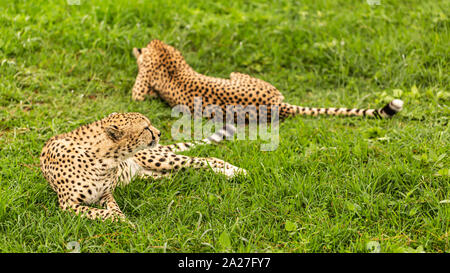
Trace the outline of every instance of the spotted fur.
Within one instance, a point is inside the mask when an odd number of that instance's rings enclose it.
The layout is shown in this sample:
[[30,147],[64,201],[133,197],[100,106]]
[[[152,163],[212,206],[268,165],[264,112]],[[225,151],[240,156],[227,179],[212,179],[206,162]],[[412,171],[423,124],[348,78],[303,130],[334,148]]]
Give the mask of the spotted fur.
[[[44,176],[58,196],[59,206],[64,210],[71,210],[78,214],[92,219],[96,218],[118,220],[125,220],[125,217],[113,197],[113,192],[118,183],[127,184],[136,176],[158,178],[169,175],[176,171],[186,168],[210,168],[214,171],[232,177],[239,173],[245,174],[245,171],[222,160],[214,158],[198,158],[175,154],[174,151],[185,150],[199,144],[210,143],[206,140],[195,143],[182,143],[164,146],[158,145],[161,132],[152,126],[148,118],[138,113],[114,113],[103,119],[81,127],[73,131],[55,136],[49,139],[43,147],[40,157],[40,165]],[[104,208],[95,208],[87,205],[99,203]],[[215,136],[219,141],[221,137]]]
[[382,108],[378,109],[332,108],[314,108],[297,106],[282,102],[284,97],[274,86],[264,81],[245,74],[234,72],[230,74],[230,79],[216,78],[200,74],[190,67],[178,50],[158,40],[153,40],[144,48],[134,48],[133,52],[136,58],[139,71],[132,92],[132,98],[138,101],[143,100],[147,97],[160,97],[172,107],[179,105],[186,105],[194,112],[194,97],[201,97],[203,110],[209,105],[218,105],[225,114],[227,105],[240,105],[244,107],[251,105],[256,107],[256,112],[248,111],[247,116],[258,115],[261,106],[265,106],[267,110],[267,117],[271,118],[271,106],[277,107],[281,118],[298,115],[307,115],[311,116],[324,115],[347,116],[364,116],[380,118],[391,117],[402,109],[403,104],[402,100],[394,100]]

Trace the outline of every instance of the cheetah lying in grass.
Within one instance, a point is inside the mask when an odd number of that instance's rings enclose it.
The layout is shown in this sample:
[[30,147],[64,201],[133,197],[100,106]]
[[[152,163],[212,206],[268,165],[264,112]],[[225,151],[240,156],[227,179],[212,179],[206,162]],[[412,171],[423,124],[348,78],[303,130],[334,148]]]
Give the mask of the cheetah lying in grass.
[[[149,119],[138,113],[114,113],[103,119],[81,127],[71,132],[58,135],[53,137],[47,141],[42,150],[40,157],[41,170],[53,189],[57,193],[60,207],[64,210],[72,210],[76,213],[92,219],[96,218],[118,220],[125,220],[125,217],[113,197],[113,191],[119,182],[124,185],[129,183],[135,176],[158,178],[166,176],[176,171],[186,168],[211,168],[214,172],[223,174],[230,178],[238,174],[246,175],[246,171],[222,160],[214,158],[198,158],[175,154],[175,152],[186,150],[198,144],[207,144],[214,140],[220,141],[224,135],[231,132],[222,130],[216,133],[211,137],[200,142],[184,143],[162,146],[158,144],[160,133],[156,128],[151,125]],[[86,206],[86,205],[98,203],[103,207],[102,209]]]
[[267,117],[270,121],[272,106],[278,107],[280,118],[298,115],[312,115],[367,116],[379,118],[391,117],[402,109],[403,101],[396,99],[379,109],[333,108],[314,108],[297,106],[282,102],[284,97],[275,87],[264,81],[245,74],[234,72],[230,74],[230,79],[216,78],[200,74],[190,67],[178,50],[158,40],[153,40],[144,48],[134,48],[133,53],[136,58],[139,71],[132,92],[133,100],[141,101],[148,97],[160,97],[172,107],[179,105],[185,105],[189,107],[190,111],[194,112],[194,97],[201,97],[203,111],[210,105],[218,105],[225,114],[227,105],[253,106],[256,108],[248,109],[247,115],[251,118],[261,114],[260,107],[265,106],[267,110]]

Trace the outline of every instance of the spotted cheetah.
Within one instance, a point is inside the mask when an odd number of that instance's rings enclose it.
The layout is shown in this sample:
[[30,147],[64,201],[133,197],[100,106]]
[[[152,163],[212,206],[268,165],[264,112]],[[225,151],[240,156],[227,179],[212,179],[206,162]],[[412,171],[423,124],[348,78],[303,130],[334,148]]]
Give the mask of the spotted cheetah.
[[140,101],[148,97],[160,97],[172,107],[179,105],[185,105],[194,112],[194,97],[200,97],[203,111],[210,105],[218,105],[221,109],[222,113],[226,113],[226,105],[255,106],[248,111],[252,116],[252,109],[256,109],[253,113],[258,116],[261,106],[265,106],[267,116],[270,120],[272,106],[279,109],[279,117],[284,118],[289,116],[304,115],[367,116],[379,118],[391,117],[402,109],[403,101],[396,99],[379,109],[319,108],[302,107],[282,102],[284,97],[274,86],[264,81],[245,74],[234,72],[230,74],[230,79],[217,78],[203,75],[191,68],[177,49],[158,40],[153,40],[144,48],[134,48],[133,53],[136,58],[139,71],[132,92],[133,100]]
[[[52,188],[57,194],[60,208],[64,210],[72,210],[77,214],[93,219],[127,220],[117,204],[113,196],[113,191],[118,184],[126,186],[135,176],[158,178],[170,175],[176,171],[188,168],[207,168],[211,167],[213,171],[232,177],[238,174],[246,174],[246,171],[217,158],[198,158],[175,154],[175,152],[187,150],[198,144],[206,144],[214,141],[219,141],[227,132],[220,131],[209,138],[202,141],[161,146],[158,142],[161,134],[159,130],[152,126],[148,118],[139,113],[113,113],[105,118],[87,125],[82,126],[73,131],[55,136],[49,139],[44,146],[40,158],[40,166],[44,176]],[[90,207],[86,205],[99,203],[102,208]]]

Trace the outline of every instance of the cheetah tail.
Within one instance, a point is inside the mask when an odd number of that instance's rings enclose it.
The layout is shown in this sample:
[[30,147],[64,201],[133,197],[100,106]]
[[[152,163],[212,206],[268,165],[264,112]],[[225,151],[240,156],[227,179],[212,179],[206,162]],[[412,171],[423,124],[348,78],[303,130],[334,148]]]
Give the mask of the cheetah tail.
[[226,124],[224,127],[210,136],[206,138],[199,141],[185,142],[177,143],[169,145],[162,146],[163,148],[168,150],[172,152],[177,152],[186,151],[196,146],[201,145],[209,144],[214,143],[212,142],[218,143],[224,140],[224,139],[228,139],[235,134],[236,130],[236,127],[231,124]]
[[320,114],[323,115],[346,116],[364,116],[379,118],[389,118],[393,116],[397,113],[402,110],[403,104],[403,100],[395,99],[383,107],[378,109],[367,109],[345,108],[316,108],[304,107],[293,105],[286,103],[281,103],[280,108],[280,117],[287,117],[291,116],[300,115],[316,116]]
[[229,138],[234,135],[236,131],[236,127],[234,125],[230,124],[226,124],[224,127],[217,132],[210,136],[200,141],[206,144],[208,144],[212,142],[220,142],[224,139]]

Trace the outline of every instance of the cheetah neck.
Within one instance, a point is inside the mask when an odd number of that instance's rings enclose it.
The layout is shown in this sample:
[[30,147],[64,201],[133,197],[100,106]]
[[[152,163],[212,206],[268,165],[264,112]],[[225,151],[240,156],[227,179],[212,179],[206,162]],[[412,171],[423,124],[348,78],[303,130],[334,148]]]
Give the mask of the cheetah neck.
[[[171,105],[172,107],[180,103],[180,101],[177,101],[173,94],[176,93],[184,94],[185,93],[189,93],[192,89],[196,89],[196,86],[205,86],[209,82],[211,77],[205,76],[197,72],[187,64],[178,68],[176,73],[171,76],[164,77],[165,80],[160,82],[155,88],[157,90],[160,97]],[[197,84],[193,85],[194,81]]]

